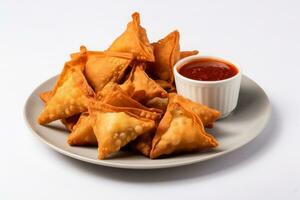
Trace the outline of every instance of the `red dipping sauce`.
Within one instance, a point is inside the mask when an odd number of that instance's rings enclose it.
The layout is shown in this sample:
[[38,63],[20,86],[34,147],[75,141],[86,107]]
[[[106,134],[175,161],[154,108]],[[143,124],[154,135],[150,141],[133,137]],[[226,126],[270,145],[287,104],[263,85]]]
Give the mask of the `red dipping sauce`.
[[196,80],[205,81],[215,81],[222,80],[230,78],[234,76],[238,73],[238,69],[233,65],[229,63],[213,59],[207,58],[204,59],[196,60],[186,64],[181,67],[178,71],[180,74],[188,78]]

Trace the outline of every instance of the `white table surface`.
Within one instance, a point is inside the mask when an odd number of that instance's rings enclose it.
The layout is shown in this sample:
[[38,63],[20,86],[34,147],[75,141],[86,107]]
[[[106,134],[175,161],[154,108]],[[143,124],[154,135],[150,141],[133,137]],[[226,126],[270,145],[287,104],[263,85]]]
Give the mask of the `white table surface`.
[[[205,199],[286,199],[293,200],[300,199],[300,120],[299,116],[300,102],[300,1],[165,1],[161,3],[150,1],[96,1],[63,1],[0,1],[0,106],[1,110],[0,121],[1,140],[0,145],[0,199],[85,199],[180,199],[194,197]],[[139,11],[142,16],[142,24],[146,28],[150,40],[154,42],[176,28],[181,31],[181,47],[186,50],[197,49],[204,53],[209,52],[217,56],[226,56],[241,64],[244,74],[255,80],[266,92],[271,100],[273,111],[269,124],[262,134],[252,142],[244,147],[223,157],[198,164],[170,169],[142,171],[113,169],[80,162],[54,152],[32,135],[26,126],[23,117],[23,107],[26,99],[34,88],[47,79],[59,73],[64,63],[68,58],[68,54],[77,50],[82,43],[91,49],[105,49],[124,29],[133,11]]]

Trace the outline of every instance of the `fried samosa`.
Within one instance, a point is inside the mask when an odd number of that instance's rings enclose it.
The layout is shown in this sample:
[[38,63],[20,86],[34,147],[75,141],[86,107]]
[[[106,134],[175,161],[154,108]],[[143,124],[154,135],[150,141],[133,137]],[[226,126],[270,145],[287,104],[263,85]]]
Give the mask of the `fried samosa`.
[[167,155],[175,153],[200,151],[212,149],[218,145],[214,137],[205,132],[204,127],[199,117],[192,112],[186,109],[179,104],[170,102],[168,106],[167,110],[163,118],[159,124],[152,142],[152,148],[150,154],[150,158],[153,159],[163,155]]
[[64,79],[64,82],[60,81],[56,87],[58,87],[53,91],[52,96],[46,104],[44,109],[38,119],[39,124],[46,124],[55,120],[60,119],[67,118],[80,113],[87,111],[87,109],[90,99],[94,98],[94,93],[92,89],[88,84],[82,72],[77,68],[71,68]]
[[98,143],[95,135],[94,134],[91,122],[91,117],[90,119],[89,113],[86,112],[81,114],[79,119],[75,126],[74,126],[72,131],[68,138],[67,142],[71,145],[74,146],[96,146]]
[[47,92],[43,92],[39,94],[40,99],[45,103],[49,101],[51,99],[52,95],[52,91],[45,91]]
[[[121,107],[132,107],[141,109],[160,114],[162,113],[162,109],[153,108],[149,108],[144,106],[138,102],[131,98],[121,89],[119,85],[115,84],[109,84],[105,86],[105,87],[101,92],[103,96],[102,95],[101,101],[108,104]],[[150,155],[151,146],[153,137],[155,132],[153,130],[152,132],[138,136],[130,145],[131,148],[142,153],[143,155],[148,156]]]
[[[167,98],[165,98],[161,100],[155,100],[156,98],[150,102],[149,106],[150,108],[144,106],[138,102],[129,97],[120,87],[119,85],[115,84],[109,84],[105,86],[105,88],[101,91],[102,95],[102,96],[101,100],[106,103],[111,105],[123,107],[133,107],[149,111],[160,113],[162,113],[162,109],[164,109],[164,111],[167,104]],[[153,136],[154,136],[154,131],[149,133],[138,136],[130,145],[131,148],[141,153],[146,156],[149,156],[151,148]]]
[[180,59],[179,32],[178,31],[174,31],[156,43],[153,44],[154,48],[155,62],[150,64],[152,65],[149,67],[149,71],[152,75],[158,79],[160,79],[168,82],[171,83],[174,81],[173,72],[173,67],[176,62]]
[[166,81],[162,80],[155,80],[155,82],[159,85],[165,90],[167,91],[171,89],[172,88],[172,84]]
[[[77,122],[79,118],[80,114],[79,114],[63,119],[61,119],[61,121],[65,126],[68,130],[72,131],[72,129]],[[52,91],[45,91],[47,92],[40,93],[40,95],[39,96],[41,100],[45,103],[46,103],[51,99],[52,95]]]
[[98,142],[98,158],[103,159],[107,158],[111,154],[120,150],[120,148],[124,146],[135,139],[140,135],[150,133],[155,127],[155,121],[157,114],[151,112],[136,108],[116,107],[101,103],[102,102],[94,102],[90,105],[89,109],[92,119],[92,126]]
[[69,73],[72,68],[76,68],[83,72],[85,68],[85,66],[87,59],[87,50],[85,46],[81,46],[80,48],[80,52],[75,54],[77,55],[75,56],[71,56],[71,60],[65,63],[64,66],[64,67],[54,86],[52,90],[40,93],[39,96],[41,100],[45,103],[49,101],[53,94],[56,90],[59,85],[61,85],[62,82],[64,82]]
[[101,102],[109,104],[114,106],[121,107],[132,107],[145,110],[152,112],[155,112],[161,115],[162,111],[161,109],[153,108],[149,108],[144,106],[140,103],[137,101],[133,99],[124,91],[121,88],[118,84],[114,83],[108,83],[102,90],[102,91],[97,94],[97,97]]
[[[61,119],[61,121],[65,126],[68,130],[72,131],[73,126],[76,124],[79,118],[80,114],[79,114],[63,119]],[[39,96],[41,100],[45,103],[46,103],[51,99],[52,95],[52,91],[45,91],[47,92],[40,93]]]
[[147,101],[156,97],[167,97],[167,92],[162,88],[153,80],[149,77],[143,69],[143,67],[137,66],[133,68],[129,77],[121,86],[122,89],[130,96],[134,99],[140,102],[147,102]]
[[152,141],[155,134],[155,128],[153,131],[145,134],[143,134],[139,136],[131,143],[130,144],[131,149],[133,149],[135,151],[139,152],[145,156],[149,157],[150,155],[151,150],[152,146]]
[[[138,102],[129,97],[118,85],[119,84],[112,83],[108,83],[102,90],[102,91],[97,94],[97,99],[98,99],[103,103],[105,103],[113,106],[122,107],[131,107],[140,109],[155,113],[157,113],[158,114],[154,117],[158,119],[159,119],[161,115],[162,111],[158,109],[152,108],[148,108],[144,106]],[[68,143],[71,145],[96,145],[95,138],[91,123],[90,123],[88,114],[84,113],[82,113],[80,119],[74,128],[70,136],[69,137]]]
[[200,52],[196,50],[192,50],[194,51],[181,51],[180,54],[180,59],[182,59],[189,56],[196,55]]
[[169,93],[172,92],[176,92],[176,89],[174,81],[173,83],[166,82],[168,81],[160,80],[156,80],[154,81],[158,84],[165,90]]
[[87,50],[85,46],[81,46],[80,48],[80,52],[77,56],[73,58],[69,61],[65,63],[64,67],[53,89],[52,90],[52,95],[56,92],[57,88],[63,84],[61,83],[64,83],[72,69],[75,68],[80,71],[83,72],[85,69],[86,64],[87,60]]
[[70,131],[74,130],[73,129],[73,128],[78,121],[80,116],[80,114],[75,114],[77,115],[74,115],[70,117],[61,119],[62,124],[64,124],[66,128]]
[[140,24],[140,17],[139,13],[135,12],[132,16],[132,20],[129,24],[128,22],[127,28],[124,33],[121,34],[111,45],[108,49],[107,51],[132,53],[133,54],[135,59],[145,61],[154,62],[153,48],[149,42],[148,38],[147,37],[146,31]]
[[90,85],[94,88],[95,92],[99,92],[107,83],[112,82],[118,82],[123,77],[124,73],[129,65],[133,58],[133,55],[129,53],[107,52],[105,54],[97,56],[94,56],[88,59],[85,70],[85,75]]
[[192,101],[182,96],[175,93],[170,93],[169,96],[169,102],[173,103],[177,103],[181,105],[185,108],[190,110],[196,114],[201,120],[204,126],[208,128],[210,128],[212,127],[214,122],[221,116],[221,113],[218,111],[214,109],[210,108],[206,106]]
[[152,99],[148,101],[147,101],[145,105],[150,108],[154,108],[159,109],[165,111],[167,108],[168,102],[168,98],[162,98],[156,97]]

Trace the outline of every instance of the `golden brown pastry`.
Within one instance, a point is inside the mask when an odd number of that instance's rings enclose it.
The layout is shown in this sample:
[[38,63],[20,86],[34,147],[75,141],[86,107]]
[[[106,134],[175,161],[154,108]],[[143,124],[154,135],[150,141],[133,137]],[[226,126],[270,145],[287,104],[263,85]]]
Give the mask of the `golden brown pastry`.
[[77,115],[74,115],[70,117],[61,119],[61,121],[70,132],[71,130],[72,132],[73,128],[78,121],[80,116],[80,114],[75,114]]
[[[158,109],[152,108],[148,108],[144,106],[138,102],[130,98],[117,84],[113,83],[110,83],[105,86],[101,92],[97,94],[97,98],[103,103],[105,103],[113,106],[122,107],[129,107],[136,108],[144,110],[155,113],[157,113],[158,114],[154,117],[158,119],[161,115],[162,111]],[[88,114],[86,113],[82,113],[80,119],[74,128],[70,136],[69,137],[68,143],[71,145],[96,145],[95,138],[91,123],[90,123]]]
[[174,81],[173,83],[166,82],[168,81],[160,80],[156,80],[154,81],[158,84],[165,90],[169,93],[172,92],[176,92],[176,89]]
[[140,17],[139,13],[135,12],[132,16],[132,20],[129,24],[128,22],[127,28],[124,33],[121,34],[112,44],[108,49],[108,51],[133,53],[135,59],[140,60],[152,62],[154,62],[153,48],[149,42],[148,38],[147,37],[146,31],[140,24]]
[[94,97],[94,93],[88,84],[79,68],[73,68],[69,70],[69,71],[62,81],[60,81],[56,88],[53,92],[51,99],[47,102],[44,109],[37,120],[41,124],[46,124],[55,120],[60,119],[67,118],[85,111],[87,111],[87,107],[89,103],[90,99]]
[[159,85],[165,90],[167,91],[171,89],[172,88],[172,84],[166,81],[162,80],[155,80],[155,82]]
[[176,62],[180,59],[180,54],[179,37],[179,33],[178,31],[174,31],[156,43],[153,44],[154,48],[155,62],[149,68],[150,73],[155,77],[158,79],[166,81],[170,83],[174,82],[173,71],[173,67]]
[[95,135],[94,134],[92,126],[90,116],[89,118],[89,113],[86,112],[81,114],[79,119],[76,125],[74,126],[72,131],[68,138],[67,142],[71,145],[74,146],[96,146],[98,143]]
[[45,103],[49,101],[51,99],[52,95],[52,91],[45,91],[47,92],[43,92],[39,94],[40,99]]
[[177,90],[174,84],[172,86],[168,91],[170,93],[177,93]]
[[163,118],[160,122],[156,131],[155,137],[152,142],[152,149],[150,154],[150,158],[153,159],[158,157],[162,155],[167,155],[175,153],[188,152],[201,151],[211,149],[217,146],[217,142],[214,137],[205,132],[204,127],[199,117],[189,110],[185,109],[181,104],[170,102],[168,106],[167,110]]
[[165,111],[167,107],[168,103],[168,98],[164,98],[156,97],[152,99],[148,101],[147,101],[145,105],[150,108],[154,108],[159,109]]
[[111,154],[120,150],[120,148],[124,146],[135,139],[140,135],[150,133],[155,127],[155,121],[157,114],[151,112],[136,108],[116,107],[101,103],[102,102],[93,102],[90,106],[90,112],[92,119],[92,126],[98,142],[98,158],[101,159],[107,158]]
[[[150,107],[153,107],[161,109],[165,111],[169,100],[170,104],[172,104],[176,103],[186,109],[190,112],[199,117],[205,125],[205,127],[212,127],[213,123],[220,117],[220,113],[217,111],[206,106],[192,102],[192,101],[174,93],[170,93],[168,98],[163,99],[161,98],[155,98],[147,102],[146,105]],[[133,142],[132,147],[147,156],[150,154],[149,149],[151,149],[153,134],[149,133],[151,134],[145,134],[140,136]]]
[[192,50],[194,51],[181,51],[180,54],[180,59],[182,59],[189,56],[196,55],[200,52],[196,50]]
[[149,108],[144,106],[140,103],[137,101],[133,99],[124,91],[121,88],[118,84],[114,83],[109,83],[103,88],[101,92],[97,93],[97,98],[100,99],[101,102],[109,104],[114,106],[121,107],[132,107],[145,110],[152,112],[155,112],[161,115],[162,111],[161,109],[153,108]]
[[[63,119],[61,119],[61,121],[65,126],[68,130],[72,131],[73,126],[76,124],[79,118],[80,114],[79,114]],[[40,99],[45,103],[46,103],[51,99],[52,95],[52,91],[45,91],[47,92],[43,92],[39,94]]]
[[112,82],[118,82],[123,77],[126,70],[133,58],[132,54],[128,53],[110,52],[106,52],[105,54],[97,56],[90,57],[87,62],[85,70],[85,75],[90,85],[94,88],[95,92],[99,92],[107,83]]
[[201,120],[204,126],[208,128],[212,127],[214,122],[221,116],[221,113],[218,111],[214,109],[210,108],[206,106],[192,101],[182,96],[175,93],[170,93],[169,96],[169,101],[173,103],[177,103],[181,105],[185,108],[190,110],[196,114]]
[[131,143],[130,142],[130,147],[134,150],[138,152],[139,152],[145,156],[149,157],[150,155],[151,150],[152,146],[152,141],[155,134],[155,129],[149,133],[143,134],[139,136]]
[[102,51],[88,51],[85,46],[82,46],[80,47],[81,51],[79,52],[73,53],[70,55],[71,59],[76,59],[81,56],[82,56],[82,52],[84,51],[86,56],[87,56],[87,60],[88,59],[95,56],[100,56],[104,54],[104,52]]
[[[124,107],[132,107],[141,109],[146,110],[152,112],[156,112],[158,115],[162,113],[162,109],[153,108],[149,108],[144,106],[138,102],[131,98],[121,89],[119,85],[115,84],[109,84],[105,86],[105,87],[102,91],[102,96],[103,94],[101,101],[108,104],[115,106]],[[150,155],[151,146],[153,137],[155,132],[153,130],[152,132],[138,136],[134,141],[130,144],[131,148],[140,152],[146,156]]]
[[129,77],[121,86],[122,89],[130,96],[134,99],[140,102],[146,102],[151,99],[155,97],[167,97],[167,92],[156,83],[155,81],[148,77],[148,76],[144,70],[143,67],[137,66],[135,67],[134,67]]
[[53,89],[52,90],[52,95],[56,92],[57,88],[64,82],[71,70],[71,69],[75,68],[81,71],[82,72],[84,71],[87,60],[87,50],[85,46],[81,46],[80,49],[80,53],[75,57],[70,60],[71,61],[66,62],[62,71]]
[[45,103],[50,100],[50,99],[55,91],[56,91],[57,87],[63,83],[68,74],[72,68],[76,68],[83,72],[85,68],[85,66],[87,59],[87,50],[85,46],[81,46],[80,48],[80,52],[73,56],[71,56],[71,60],[65,63],[64,66],[64,67],[54,86],[52,90],[50,91],[43,92],[39,94],[40,99]]
[[82,45],[79,52],[70,54],[71,60],[65,63],[64,67],[53,88],[49,91],[39,94],[40,99],[46,104],[37,121],[43,125],[59,119],[71,132],[67,141],[71,146],[98,146],[98,159],[105,159],[121,149],[125,145],[153,159],[165,155],[176,153],[207,150],[216,147],[217,143],[214,137],[205,132],[204,127],[212,127],[214,122],[220,117],[220,112],[203,105],[196,103],[177,94],[174,81],[173,70],[174,65],[179,59],[198,54],[197,50],[180,52],[179,37],[179,31],[173,31],[164,38],[150,45],[145,29],[141,26],[139,13],[133,13],[132,21],[128,23],[126,30],[104,51],[91,51]]
[[[76,124],[79,118],[80,114],[79,114],[63,119],[61,119],[61,121],[65,126],[68,130],[72,131],[73,126]],[[45,91],[47,92],[43,92],[39,94],[40,99],[45,103],[46,103],[51,99],[52,95],[52,91]]]

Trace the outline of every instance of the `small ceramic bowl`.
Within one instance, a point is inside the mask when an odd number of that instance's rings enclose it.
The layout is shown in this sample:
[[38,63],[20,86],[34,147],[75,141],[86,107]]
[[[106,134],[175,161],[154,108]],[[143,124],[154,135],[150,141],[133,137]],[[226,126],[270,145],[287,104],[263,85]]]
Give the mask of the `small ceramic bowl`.
[[[234,110],[237,105],[240,87],[241,79],[242,75],[240,67],[226,60],[212,56],[200,55],[193,56],[187,57],[177,62],[174,67],[175,84],[176,84],[177,93],[196,102],[203,104],[220,111],[222,115],[221,114],[221,118],[225,118]],[[227,79],[215,81],[206,81],[194,80],[183,76],[179,73],[179,69],[183,66],[191,62],[196,61],[202,59],[211,59],[231,64],[237,68],[238,73],[232,77]]]

